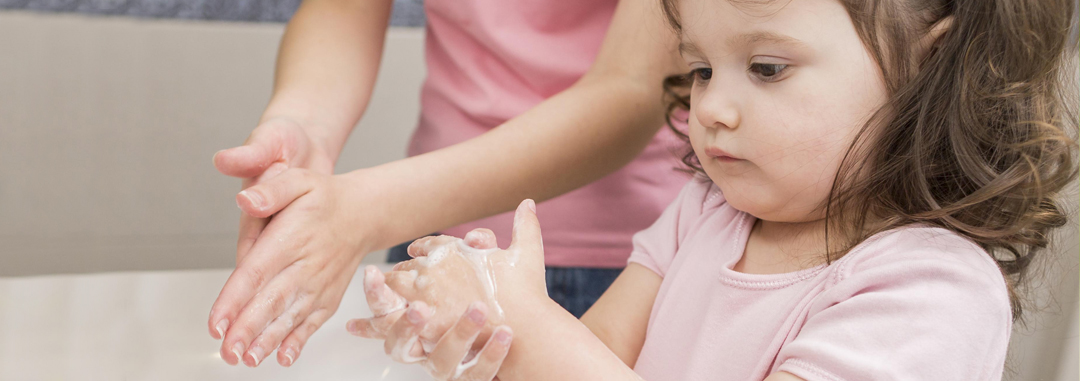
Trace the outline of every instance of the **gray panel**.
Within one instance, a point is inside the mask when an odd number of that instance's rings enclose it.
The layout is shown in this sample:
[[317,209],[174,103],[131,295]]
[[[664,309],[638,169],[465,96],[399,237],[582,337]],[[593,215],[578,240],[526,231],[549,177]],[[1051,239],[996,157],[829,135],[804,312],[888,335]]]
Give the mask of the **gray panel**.
[[[167,18],[226,21],[269,22],[287,22],[299,5],[301,0],[0,0],[0,9],[89,14],[94,15],[111,15],[150,18]],[[425,19],[422,0],[395,0],[391,21],[391,26],[406,27],[422,27],[425,23]]]

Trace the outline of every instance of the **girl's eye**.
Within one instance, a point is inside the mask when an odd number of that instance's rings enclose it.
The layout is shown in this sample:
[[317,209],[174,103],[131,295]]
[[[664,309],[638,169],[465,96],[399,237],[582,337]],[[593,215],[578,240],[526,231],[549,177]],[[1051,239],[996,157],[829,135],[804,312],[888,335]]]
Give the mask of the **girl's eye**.
[[691,70],[690,75],[696,82],[703,82],[707,81],[711,78],[712,74],[712,70],[709,68],[699,68]]
[[777,80],[782,72],[786,69],[788,65],[782,64],[751,63],[749,71],[754,74],[760,79],[765,82],[769,82]]

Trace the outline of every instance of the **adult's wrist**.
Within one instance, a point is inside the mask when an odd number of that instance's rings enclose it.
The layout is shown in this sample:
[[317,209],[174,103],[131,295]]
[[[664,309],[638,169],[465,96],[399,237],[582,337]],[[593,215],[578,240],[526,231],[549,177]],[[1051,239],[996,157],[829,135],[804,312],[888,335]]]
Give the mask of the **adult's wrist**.
[[303,97],[275,95],[259,120],[260,125],[277,121],[291,124],[296,126],[304,132],[315,152],[323,156],[329,163],[329,173],[331,173],[355,121],[351,124],[347,121],[339,121],[332,118],[318,117],[315,109]]

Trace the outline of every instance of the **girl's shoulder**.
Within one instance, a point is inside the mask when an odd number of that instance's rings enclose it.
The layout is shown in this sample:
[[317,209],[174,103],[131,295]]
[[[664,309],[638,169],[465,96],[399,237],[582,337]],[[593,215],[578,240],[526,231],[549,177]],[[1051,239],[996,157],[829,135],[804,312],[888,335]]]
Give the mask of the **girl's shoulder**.
[[[895,379],[965,379],[980,380],[999,379],[1006,354],[1012,325],[1011,308],[1003,276],[990,256],[977,245],[960,235],[945,229],[923,226],[908,226],[877,234],[825,268],[813,289],[818,291],[802,312],[806,314],[796,336],[782,348],[777,357],[778,370],[803,375],[833,374],[836,379],[869,379],[870,375]],[[904,348],[919,350],[897,357],[897,351]]]
[[923,225],[912,225],[894,229],[876,234],[858,245],[842,258],[830,265],[833,285],[838,285],[846,283],[858,287],[880,287],[892,284],[922,284],[926,287],[947,287],[964,289],[971,294],[979,294],[978,298],[1007,310],[1009,306],[1009,295],[1006,281],[994,258],[974,242],[955,232],[943,228]]

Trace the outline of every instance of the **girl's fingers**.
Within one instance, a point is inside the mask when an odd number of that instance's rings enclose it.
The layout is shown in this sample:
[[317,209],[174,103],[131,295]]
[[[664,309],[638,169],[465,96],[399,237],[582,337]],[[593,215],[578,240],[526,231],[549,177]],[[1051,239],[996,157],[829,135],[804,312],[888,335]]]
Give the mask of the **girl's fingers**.
[[481,302],[474,302],[451,329],[440,339],[433,350],[428,356],[427,369],[436,380],[445,380],[450,379],[456,375],[459,366],[472,347],[475,340],[486,322],[486,305]]
[[468,246],[478,249],[490,249],[497,248],[497,240],[495,234],[490,229],[482,228],[477,228],[467,233],[463,239]]
[[534,201],[530,199],[525,199],[518,207],[515,214],[512,236],[511,248],[529,248],[538,247],[542,249],[542,239],[540,227],[535,211],[535,205]]
[[346,323],[346,330],[352,334],[357,336],[374,339],[385,339],[395,323],[401,318],[405,311],[404,309],[395,311],[381,317],[364,318],[351,320]]
[[327,309],[316,309],[298,326],[283,340],[279,348],[277,357],[280,365],[288,367],[292,365],[298,358],[302,349],[312,334],[334,314],[335,310]]
[[297,199],[314,189],[321,180],[321,175],[306,169],[294,168],[289,169],[274,177],[244,190],[237,194],[236,199],[237,204],[244,213],[257,218],[266,218],[280,211]]
[[418,278],[422,277],[418,271],[392,271],[385,274],[385,287],[406,300],[413,300],[418,296],[416,291],[417,287],[416,282]]
[[395,323],[384,343],[385,352],[395,361],[406,363],[412,363],[424,360],[425,354],[422,345],[419,341],[420,332],[426,324],[432,313],[429,307],[423,302],[414,302],[407,308],[402,316]]
[[370,309],[374,317],[381,317],[393,312],[404,309],[407,303],[406,300],[399,295],[386,285],[386,280],[384,275],[375,265],[369,265],[365,267],[364,288],[366,298]]
[[512,339],[512,330],[507,326],[503,325],[496,328],[486,344],[474,358],[465,363],[460,366],[460,376],[453,378],[456,380],[469,381],[490,381],[494,379],[503,361],[508,353]]
[[386,340],[386,336],[385,331],[376,327],[376,323],[372,320],[380,319],[384,318],[361,318],[349,320],[346,324],[346,330],[350,333],[356,336],[372,339]]
[[444,235],[437,236],[429,236],[420,238],[414,241],[408,246],[407,251],[412,258],[416,258],[429,255],[427,254],[432,250],[434,250],[443,245],[450,242],[457,241],[456,237]]

